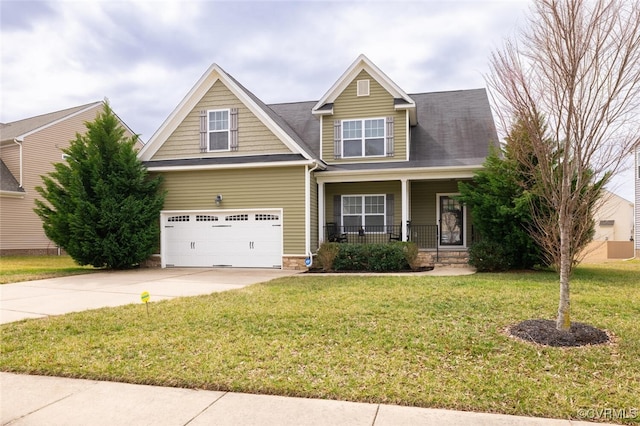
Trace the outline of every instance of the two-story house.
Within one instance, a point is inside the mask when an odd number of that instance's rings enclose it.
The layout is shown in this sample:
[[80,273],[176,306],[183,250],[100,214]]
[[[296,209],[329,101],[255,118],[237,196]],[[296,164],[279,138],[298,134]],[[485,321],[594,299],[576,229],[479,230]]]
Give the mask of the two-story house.
[[[99,101],[6,123],[0,125],[0,255],[52,254],[61,252],[57,246],[45,236],[40,217],[34,213],[34,200],[40,197],[35,188],[42,185],[41,176],[54,171],[54,163],[65,161],[63,151],[78,134],[84,134],[86,130],[85,123],[94,120],[103,109],[104,102]],[[134,135],[132,131],[121,121],[122,126],[128,136]],[[136,148],[142,148],[141,142]]]
[[140,157],[151,172],[162,174],[167,197],[161,217],[161,266],[209,266],[301,268],[323,241],[362,242],[415,241],[425,255],[449,250],[465,251],[472,239],[471,213],[454,198],[459,180],[469,180],[498,140],[485,89],[407,94],[364,55],[360,55],[319,101],[266,105],[215,63],[210,67],[141,150]]

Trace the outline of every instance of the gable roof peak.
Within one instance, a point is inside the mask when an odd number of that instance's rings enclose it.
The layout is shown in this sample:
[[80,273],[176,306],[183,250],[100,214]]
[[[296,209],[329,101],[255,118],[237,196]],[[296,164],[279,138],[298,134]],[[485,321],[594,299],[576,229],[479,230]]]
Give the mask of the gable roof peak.
[[310,151],[303,142],[288,125],[256,96],[214,62],[191,89],[160,127],[152,136],[148,143],[139,151],[139,157],[144,161],[149,161],[171,134],[175,130],[207,92],[208,92],[218,80],[226,87],[294,153],[298,153],[308,160],[312,159]]
[[356,59],[334,84],[316,104],[312,109],[312,113],[316,115],[332,114],[334,109],[330,106],[336,99],[357,76],[364,70],[396,99],[401,99],[403,102],[396,102],[396,109],[409,109],[411,118],[411,125],[415,124],[415,101],[369,59],[366,55],[360,54]]

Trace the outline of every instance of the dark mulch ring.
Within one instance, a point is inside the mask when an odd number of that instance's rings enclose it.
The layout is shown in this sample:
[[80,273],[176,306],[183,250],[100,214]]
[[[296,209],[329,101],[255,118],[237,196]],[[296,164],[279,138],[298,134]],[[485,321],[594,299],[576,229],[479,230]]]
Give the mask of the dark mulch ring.
[[510,326],[507,331],[513,337],[543,345],[555,347],[574,347],[592,345],[604,344],[610,341],[609,335],[604,331],[587,324],[577,322],[573,322],[569,331],[560,331],[556,329],[555,321],[540,319],[532,319],[523,321],[517,324]]

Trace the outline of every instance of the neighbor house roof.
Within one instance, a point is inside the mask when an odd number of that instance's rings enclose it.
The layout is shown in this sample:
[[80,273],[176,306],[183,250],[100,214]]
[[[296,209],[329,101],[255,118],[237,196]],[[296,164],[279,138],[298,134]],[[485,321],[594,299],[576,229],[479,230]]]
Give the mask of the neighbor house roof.
[[15,138],[20,138],[72,116],[83,112],[98,105],[102,105],[102,101],[99,101],[58,111],[40,115],[4,124],[0,128],[0,142],[11,141]]
[[24,188],[20,187],[19,183],[15,177],[8,168],[0,157],[0,191],[15,192],[25,192]]
[[[5,145],[8,143],[13,143],[14,139],[19,139],[39,131],[92,109],[103,106],[105,101],[98,101],[62,110],[40,115],[8,123],[4,123],[0,124],[0,144]],[[112,111],[122,125],[130,134],[135,135],[135,132],[113,111]],[[138,142],[141,147],[145,143],[138,137]]]

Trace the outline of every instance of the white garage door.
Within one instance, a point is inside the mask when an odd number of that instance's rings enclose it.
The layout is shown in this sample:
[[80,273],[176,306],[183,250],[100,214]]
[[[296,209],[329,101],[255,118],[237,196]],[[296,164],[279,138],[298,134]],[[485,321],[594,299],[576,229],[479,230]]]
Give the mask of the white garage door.
[[282,210],[268,210],[266,211],[255,211],[221,212],[217,211],[179,212],[162,212],[162,243],[163,265],[169,267],[243,267],[282,268]]

